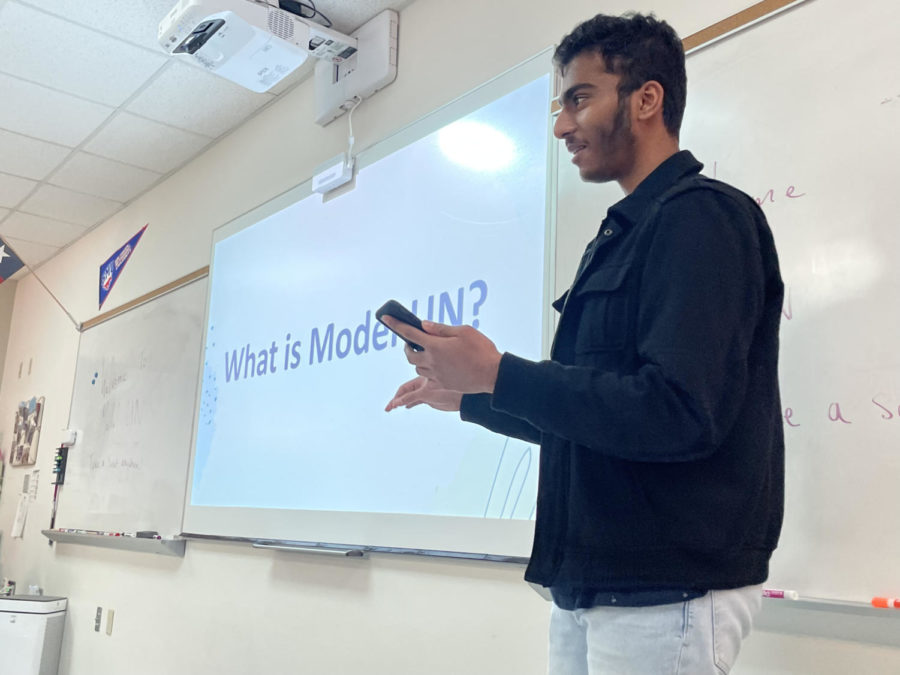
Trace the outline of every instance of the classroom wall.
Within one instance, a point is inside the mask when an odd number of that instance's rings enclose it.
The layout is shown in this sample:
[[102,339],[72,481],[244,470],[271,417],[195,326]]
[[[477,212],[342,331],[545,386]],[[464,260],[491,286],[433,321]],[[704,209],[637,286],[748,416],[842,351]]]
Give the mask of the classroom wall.
[[[8,280],[0,285],[0,373],[2,373],[4,367],[11,322],[17,282],[12,280]],[[0,435],[0,448],[4,447],[6,443],[4,438]],[[5,449],[0,449],[0,455],[6,456]]]
[[[63,675],[296,673],[487,674],[538,674],[546,671],[547,604],[521,580],[521,566],[385,555],[356,560],[262,551],[227,543],[189,542],[184,559],[69,545],[50,546],[39,530],[49,525],[52,449],[67,421],[78,343],[77,331],[30,275],[17,284],[0,396],[0,432],[9,439],[15,403],[36,394],[47,398],[37,467],[41,470],[39,498],[30,511],[24,539],[0,539],[0,574],[16,579],[20,588],[39,583],[48,594],[68,596],[70,602],[60,671]],[[116,306],[209,263],[211,230],[311,176],[314,166],[345,148],[347,126],[343,118],[323,130],[312,123],[312,82],[308,80],[163,183],[40,268],[41,276],[80,321],[95,316],[98,264],[146,223],[150,225],[107,305]],[[677,0],[544,3],[536,0],[416,0],[401,13],[399,79],[353,114],[357,148],[364,148],[552,44],[580,20],[598,11],[655,10],[685,36],[744,8],[752,0],[722,0],[688,3]],[[738,675],[878,673],[900,671],[899,650],[838,641],[759,632],[748,641]],[[0,506],[0,529],[9,532],[23,470],[8,469]],[[92,630],[97,606],[116,610],[113,636]],[[32,360],[31,374],[18,378],[18,365]]]

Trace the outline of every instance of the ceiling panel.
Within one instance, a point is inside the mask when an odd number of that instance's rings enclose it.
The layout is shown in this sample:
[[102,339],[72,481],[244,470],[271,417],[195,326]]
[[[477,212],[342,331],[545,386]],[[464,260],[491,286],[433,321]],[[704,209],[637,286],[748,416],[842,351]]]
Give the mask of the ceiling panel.
[[200,68],[173,61],[140,95],[127,106],[127,110],[148,118],[203,135],[217,137],[275,98],[270,94],[257,94],[222,78],[211,75]]
[[0,234],[5,238],[14,238],[33,242],[50,246],[61,247],[85,234],[86,228],[73,224],[18,212],[13,214],[0,225]]
[[332,29],[348,34],[352,33],[364,23],[384,10],[390,8],[398,11],[410,4],[412,0],[353,0],[349,3],[345,0],[316,0],[313,4],[334,23]]
[[41,180],[57,167],[70,152],[69,148],[59,145],[20,135],[0,129],[0,172],[12,174],[37,180]]
[[94,226],[117,211],[123,205],[118,202],[91,195],[75,192],[51,185],[42,185],[20,206],[20,210],[24,212],[60,220],[88,227]]
[[0,73],[0,101],[13,102],[0,105],[0,128],[41,139],[73,147],[85,140],[112,112],[112,108],[53,90]]
[[[10,237],[7,242],[21,260],[27,264],[33,267],[43,262],[59,251],[59,247],[52,246],[48,245]],[[24,275],[24,270],[19,270],[12,278],[19,278]]]
[[16,207],[34,188],[38,182],[3,173],[0,173],[0,206],[12,208]]
[[98,155],[162,173],[167,173],[182,165],[202,150],[213,139],[209,137],[196,134],[128,113],[122,112],[115,115],[83,148],[87,151]]
[[[266,94],[257,94],[166,54],[157,44],[158,22],[172,9],[177,0],[0,0],[0,232],[19,243],[16,249],[28,264],[37,264],[118,211],[169,174],[179,169],[224,135],[312,75],[315,63],[313,58]],[[317,0],[316,4],[340,32],[349,33],[386,8],[403,9],[411,0]]]
[[65,162],[62,167],[49,178],[48,182],[54,185],[124,203],[146,190],[160,178],[161,174],[82,152],[78,152]]
[[0,61],[3,71],[27,80],[111,106],[121,105],[154,73],[168,62],[165,53],[151,51],[69,22],[42,11],[13,2],[9,2],[0,9]]
[[33,6],[71,21],[118,38],[137,44],[154,51],[160,50],[156,38],[156,28],[161,20],[175,4],[175,0],[18,0],[23,4]]

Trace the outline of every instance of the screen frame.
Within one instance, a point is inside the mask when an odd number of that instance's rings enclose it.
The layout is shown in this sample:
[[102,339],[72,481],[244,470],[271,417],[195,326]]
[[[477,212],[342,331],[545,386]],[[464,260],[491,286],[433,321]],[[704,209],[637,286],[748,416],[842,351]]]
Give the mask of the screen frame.
[[[263,509],[267,516],[263,524],[247,513],[253,510],[236,507],[204,507],[191,504],[197,434],[197,416],[195,412],[191,440],[191,452],[186,484],[181,536],[189,539],[227,541],[356,555],[369,552],[426,555],[525,564],[530,554],[535,520],[489,519],[448,516],[282,509]],[[549,100],[553,100],[556,85],[552,67],[552,49],[546,49],[517,66],[497,76],[358,153],[356,160],[360,170],[533,81],[548,75]],[[548,358],[555,322],[551,308],[556,256],[556,197],[558,146],[552,134],[553,117],[548,107],[547,116],[548,133],[545,215],[541,347],[542,358]],[[211,241],[209,276],[214,276],[215,248],[219,242],[296,203],[313,195],[311,178],[216,228]],[[195,411],[199,409],[203,375],[201,366],[195,400]],[[210,282],[204,316],[204,327],[208,326],[212,286]],[[229,511],[228,533],[221,532],[222,513]],[[353,188],[355,181],[323,199],[340,198],[342,191]],[[303,537],[285,538],[284,534],[301,531]],[[453,543],[465,540],[465,550]],[[200,352],[202,365],[206,338]]]

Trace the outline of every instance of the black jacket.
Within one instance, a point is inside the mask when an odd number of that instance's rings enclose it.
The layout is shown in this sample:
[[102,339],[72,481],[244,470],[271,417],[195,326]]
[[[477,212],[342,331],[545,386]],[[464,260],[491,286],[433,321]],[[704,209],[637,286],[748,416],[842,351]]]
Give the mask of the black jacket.
[[464,395],[461,418],[542,445],[534,546],[525,579],[541,584],[628,591],[646,588],[729,588],[764,582],[782,523],[784,448],[777,375],[778,333],[784,292],[772,236],[760,207],[742,191],[698,174],[703,166],[684,150],[665,161],[628,196],[610,208],[595,240],[589,245],[571,289],[553,305],[561,314],[549,361],[534,362],[504,353],[493,395]]

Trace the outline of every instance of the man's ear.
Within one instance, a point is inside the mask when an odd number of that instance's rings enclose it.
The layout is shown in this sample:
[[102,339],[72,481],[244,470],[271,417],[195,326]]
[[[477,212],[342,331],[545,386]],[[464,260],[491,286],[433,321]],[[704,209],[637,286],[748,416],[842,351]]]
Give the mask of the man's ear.
[[642,85],[635,93],[634,100],[636,108],[636,118],[640,121],[648,121],[655,115],[662,117],[664,97],[664,90],[661,84],[654,80],[650,80]]

